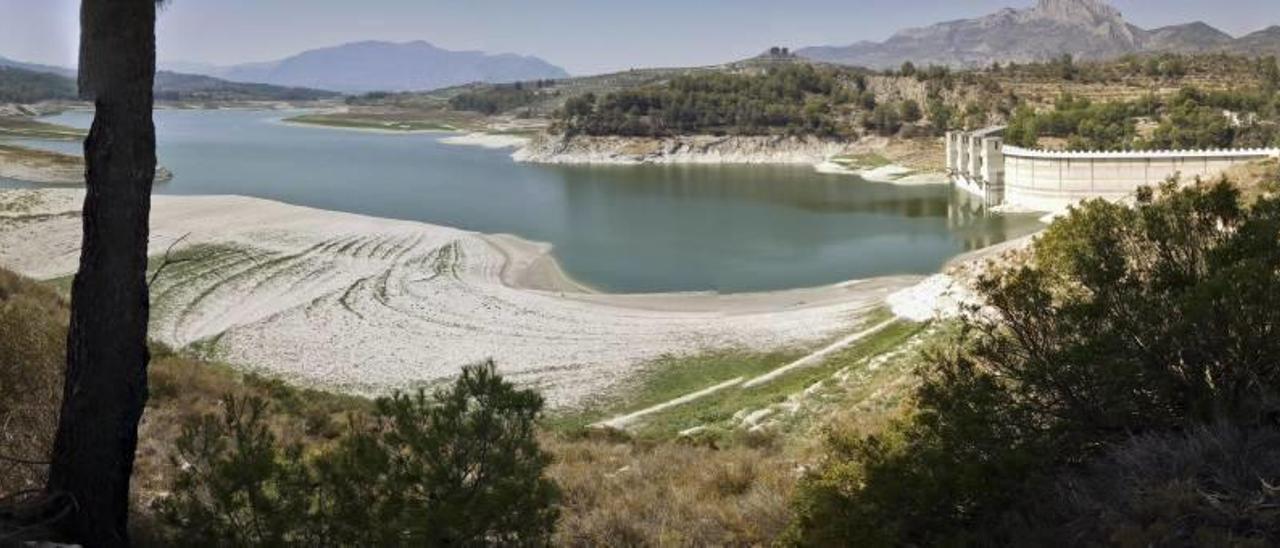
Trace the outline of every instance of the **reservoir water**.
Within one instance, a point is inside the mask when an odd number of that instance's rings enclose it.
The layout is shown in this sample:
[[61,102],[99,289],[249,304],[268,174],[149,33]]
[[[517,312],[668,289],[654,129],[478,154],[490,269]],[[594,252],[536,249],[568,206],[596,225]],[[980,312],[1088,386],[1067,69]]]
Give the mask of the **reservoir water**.
[[[809,166],[633,166],[577,167],[516,164],[509,159],[510,152],[441,144],[441,134],[390,135],[284,125],[281,112],[157,110],[160,163],[175,173],[173,181],[156,185],[156,193],[189,195],[242,194],[313,207],[452,226],[485,233],[508,233],[553,244],[556,257],[571,276],[597,288],[621,292],[699,291],[741,292],[812,286],[883,275],[932,273],[957,254],[1028,234],[1039,228],[1034,216],[989,214],[968,196],[944,185],[906,186],[868,182],[852,176],[817,173]],[[49,118],[52,122],[87,128],[92,118],[88,112],[72,112]],[[80,143],[28,142],[29,146],[79,153]],[[35,185],[0,180],[0,187],[30,187]]]

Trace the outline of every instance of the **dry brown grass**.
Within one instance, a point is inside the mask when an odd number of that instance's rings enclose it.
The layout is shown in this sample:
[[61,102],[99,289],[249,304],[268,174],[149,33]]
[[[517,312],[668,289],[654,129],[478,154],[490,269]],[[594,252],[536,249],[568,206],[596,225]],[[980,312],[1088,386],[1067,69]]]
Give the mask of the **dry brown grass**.
[[1280,190],[1280,162],[1274,159],[1250,163],[1234,167],[1225,173],[1224,177],[1240,189],[1246,201],[1252,202],[1260,197],[1273,195]]
[[0,494],[42,487],[46,471],[44,466],[16,462],[7,459],[30,461],[46,461],[51,448],[61,394],[61,369],[63,360],[68,310],[67,304],[53,290],[0,269]]
[[557,544],[571,546],[748,546],[769,544],[787,525],[791,517],[788,502],[799,475],[797,464],[780,448],[739,445],[722,449],[705,444],[670,442],[649,443],[593,438],[571,439],[552,437],[544,442],[557,459],[549,473],[564,491],[564,510],[557,536]]
[[899,165],[916,170],[925,171],[942,171],[945,167],[945,145],[943,139],[931,137],[922,137],[909,139],[893,139],[887,145],[883,154]]
[[[347,415],[369,409],[367,400],[291,388],[279,382],[238,374],[228,367],[186,358],[162,348],[152,348],[153,358],[149,368],[151,397],[142,421],[133,482],[139,508],[143,508],[168,486],[173,468],[171,461],[173,442],[180,436],[183,423],[192,418],[219,411],[225,395],[261,397],[272,403],[272,428],[286,441],[303,441],[318,447],[335,437]],[[68,303],[52,288],[0,269],[0,456],[47,462],[57,422],[65,357],[65,343],[69,313]],[[0,462],[0,495],[43,486],[47,472],[44,466]]]

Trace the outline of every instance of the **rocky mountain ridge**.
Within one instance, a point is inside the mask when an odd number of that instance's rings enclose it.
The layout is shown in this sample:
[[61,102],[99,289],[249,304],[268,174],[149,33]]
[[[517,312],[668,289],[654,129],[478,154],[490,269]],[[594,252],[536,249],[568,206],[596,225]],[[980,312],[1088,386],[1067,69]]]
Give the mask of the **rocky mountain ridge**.
[[816,47],[797,50],[797,55],[820,61],[877,68],[894,68],[909,60],[919,65],[938,64],[959,67],[985,66],[994,62],[1018,62],[1043,61],[1067,54],[1083,59],[1107,59],[1129,54],[1162,52],[1189,53],[1221,52],[1254,55],[1280,54],[1280,26],[1237,38],[1200,21],[1148,30],[1127,22],[1120,11],[1103,0],[1039,0],[1035,6],[1022,9],[1007,8],[979,18],[950,21],[926,27],[902,30],[883,42],[861,42],[842,47]]

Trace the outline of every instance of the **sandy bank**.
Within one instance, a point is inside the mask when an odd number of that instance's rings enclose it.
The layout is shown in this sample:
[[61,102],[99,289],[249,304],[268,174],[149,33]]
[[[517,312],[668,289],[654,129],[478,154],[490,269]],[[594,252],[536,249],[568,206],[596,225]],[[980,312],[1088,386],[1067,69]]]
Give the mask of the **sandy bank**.
[[892,164],[871,168],[862,168],[835,161],[825,161],[814,166],[816,171],[821,173],[857,176],[868,181],[907,185],[917,185],[950,184],[945,174],[932,172],[922,172],[898,165]]
[[[0,144],[0,178],[5,178],[41,184],[73,186],[84,186],[84,160],[79,156],[12,145]],[[165,182],[173,179],[173,173],[161,166],[157,166],[155,182]]]
[[83,184],[84,176],[84,164],[80,157],[65,154],[0,144],[0,178],[6,178],[44,184],[69,185]]
[[[489,236],[439,226],[318,210],[252,198],[155,196],[153,202],[151,253],[157,257],[178,238],[177,259],[154,284],[152,337],[179,348],[196,346],[214,357],[303,384],[364,393],[378,393],[441,381],[457,373],[461,366],[493,357],[509,378],[542,389],[554,406],[567,406],[622,387],[639,365],[664,356],[727,349],[770,349],[785,346],[815,348],[844,334],[887,296],[919,280],[915,277],[887,278],[820,288],[748,295],[685,294],[613,295],[595,293],[567,278],[549,256],[550,247],[509,236]],[[0,191],[0,265],[40,279],[69,275],[77,265],[80,223],[77,211],[84,193],[72,190]]]

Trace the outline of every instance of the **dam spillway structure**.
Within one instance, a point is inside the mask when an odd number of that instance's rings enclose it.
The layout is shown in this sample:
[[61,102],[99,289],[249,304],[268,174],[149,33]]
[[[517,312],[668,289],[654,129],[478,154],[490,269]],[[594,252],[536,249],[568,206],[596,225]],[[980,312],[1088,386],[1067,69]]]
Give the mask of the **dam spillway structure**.
[[948,176],[956,187],[978,197],[986,206],[1001,206],[1040,211],[1056,211],[1084,200],[1098,198],[1117,200],[1131,196],[1139,187],[1156,185],[1176,175],[1185,181],[1214,178],[1233,166],[1271,158],[1280,158],[1280,148],[1201,150],[1163,150],[1114,152],[1092,151],[1064,151],[1029,149],[1004,145],[1002,125],[971,132],[953,131],[946,134],[946,165]]

